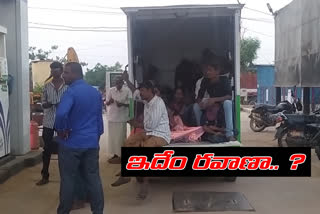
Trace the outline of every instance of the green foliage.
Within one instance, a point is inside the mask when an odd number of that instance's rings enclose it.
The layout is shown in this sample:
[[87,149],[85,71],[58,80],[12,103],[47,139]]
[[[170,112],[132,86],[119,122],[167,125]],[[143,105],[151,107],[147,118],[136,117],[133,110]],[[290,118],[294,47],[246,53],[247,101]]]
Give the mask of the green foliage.
[[44,87],[44,85],[41,85],[37,83],[36,84],[33,89],[33,93],[36,94],[42,94]]
[[[58,50],[58,46],[56,45],[52,45],[54,46],[51,46],[50,50],[47,50],[39,49],[36,47],[29,47],[29,59],[30,61],[35,60],[46,60],[59,61],[64,64],[65,62],[66,64],[67,60],[65,56],[63,57],[57,56],[53,57],[51,56],[54,51]],[[87,66],[88,64],[85,62],[81,62],[79,63],[83,66]]]
[[49,59],[49,55],[51,54],[53,50],[57,50],[55,49],[51,49],[56,47],[58,46],[53,46],[50,50],[46,51],[42,49],[38,49],[35,47],[29,47],[29,59],[32,60],[45,60]]
[[253,61],[257,58],[257,50],[260,48],[261,42],[260,40],[256,38],[248,37],[249,38],[245,38],[241,39],[240,56],[241,71],[247,71],[250,66],[253,65]]
[[105,88],[106,74],[108,72],[122,72],[122,66],[118,61],[115,65],[111,66],[103,65],[99,63],[98,63],[91,69],[87,69],[87,71],[85,74],[85,79],[90,85],[97,86],[101,89]]

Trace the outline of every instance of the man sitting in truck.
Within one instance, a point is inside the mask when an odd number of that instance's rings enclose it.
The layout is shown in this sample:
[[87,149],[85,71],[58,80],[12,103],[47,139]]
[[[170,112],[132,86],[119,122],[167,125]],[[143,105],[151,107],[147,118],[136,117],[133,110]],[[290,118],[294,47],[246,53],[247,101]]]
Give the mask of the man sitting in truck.
[[[204,109],[201,109],[199,102],[195,102],[193,106],[193,112],[195,116],[196,125],[199,126],[201,125],[201,121]],[[195,88],[195,96],[197,99],[200,90],[201,84],[204,79],[206,79],[206,69],[202,69],[202,77],[197,80]],[[208,49],[204,49],[202,53],[202,62],[205,62],[208,57],[215,57],[216,55]],[[204,99],[210,98],[210,97],[206,90],[203,98]]]
[[[232,96],[232,91],[230,83],[228,77],[221,77],[220,75],[223,70],[223,63],[218,59],[220,58],[208,57],[203,62],[206,73],[206,78],[202,81],[198,96],[197,97],[197,101],[203,110],[208,107],[212,106],[216,103],[220,103],[224,105],[223,106],[225,116],[226,130],[226,136],[228,141],[236,141],[233,130],[234,130],[233,125],[233,119]],[[211,98],[203,100],[206,90]]]
[[[155,86],[152,81],[148,81],[141,84],[139,89],[141,98],[145,102],[144,111],[144,117],[143,124],[131,124],[137,128],[142,128],[145,130],[143,132],[137,133],[129,137],[126,141],[124,147],[161,147],[169,144],[171,140],[171,134],[169,124],[168,114],[167,109],[163,100],[155,94]],[[148,191],[148,182],[147,178],[141,178],[141,183],[140,190],[138,194],[138,199],[145,199],[147,195]],[[130,182],[131,179],[120,176],[118,180],[111,185],[114,187],[119,186]]]

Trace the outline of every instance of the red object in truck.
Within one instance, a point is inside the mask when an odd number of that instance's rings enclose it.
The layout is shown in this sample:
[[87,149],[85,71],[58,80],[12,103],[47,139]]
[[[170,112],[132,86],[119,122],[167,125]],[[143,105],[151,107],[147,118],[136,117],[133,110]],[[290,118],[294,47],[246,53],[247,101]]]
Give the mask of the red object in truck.
[[38,123],[32,120],[30,122],[30,146],[31,150],[35,150],[39,149],[40,145],[39,138],[39,130]]

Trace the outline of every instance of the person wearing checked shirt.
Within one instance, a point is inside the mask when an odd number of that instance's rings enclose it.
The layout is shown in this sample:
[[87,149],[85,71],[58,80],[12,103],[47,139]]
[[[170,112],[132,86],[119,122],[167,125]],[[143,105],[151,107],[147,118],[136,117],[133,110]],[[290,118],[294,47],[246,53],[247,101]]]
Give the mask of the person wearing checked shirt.
[[44,150],[42,154],[43,167],[41,172],[42,178],[39,182],[35,183],[39,186],[47,184],[49,181],[49,168],[51,156],[53,148],[53,141],[52,141],[54,134],[54,128],[56,109],[59,103],[62,96],[67,89],[67,88],[62,77],[63,69],[63,65],[59,62],[53,62],[50,66],[51,70],[51,74],[48,79],[52,77],[51,81],[45,84],[42,96],[42,106],[44,110],[43,125],[43,132],[42,136],[44,143]]

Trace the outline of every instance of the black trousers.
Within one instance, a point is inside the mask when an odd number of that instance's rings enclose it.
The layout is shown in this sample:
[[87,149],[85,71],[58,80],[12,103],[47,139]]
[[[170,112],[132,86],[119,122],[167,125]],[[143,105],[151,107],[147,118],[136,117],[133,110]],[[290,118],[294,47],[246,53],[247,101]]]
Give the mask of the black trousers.
[[58,155],[60,175],[61,179],[60,188],[60,203],[56,213],[61,214],[69,214],[72,207],[73,201],[75,197],[78,180],[78,176],[82,176],[85,178],[83,179],[86,188],[89,194],[89,198],[91,206],[91,210],[93,214],[103,214],[104,204],[104,197],[103,190],[100,177],[99,168],[99,149],[77,149],[66,147],[62,145],[59,145],[59,150]]
[[53,144],[52,140],[54,135],[54,129],[52,129],[44,127],[42,137],[44,141],[44,150],[42,154],[43,166],[41,173],[43,178],[45,179],[49,179],[49,168],[51,156],[52,154]]

